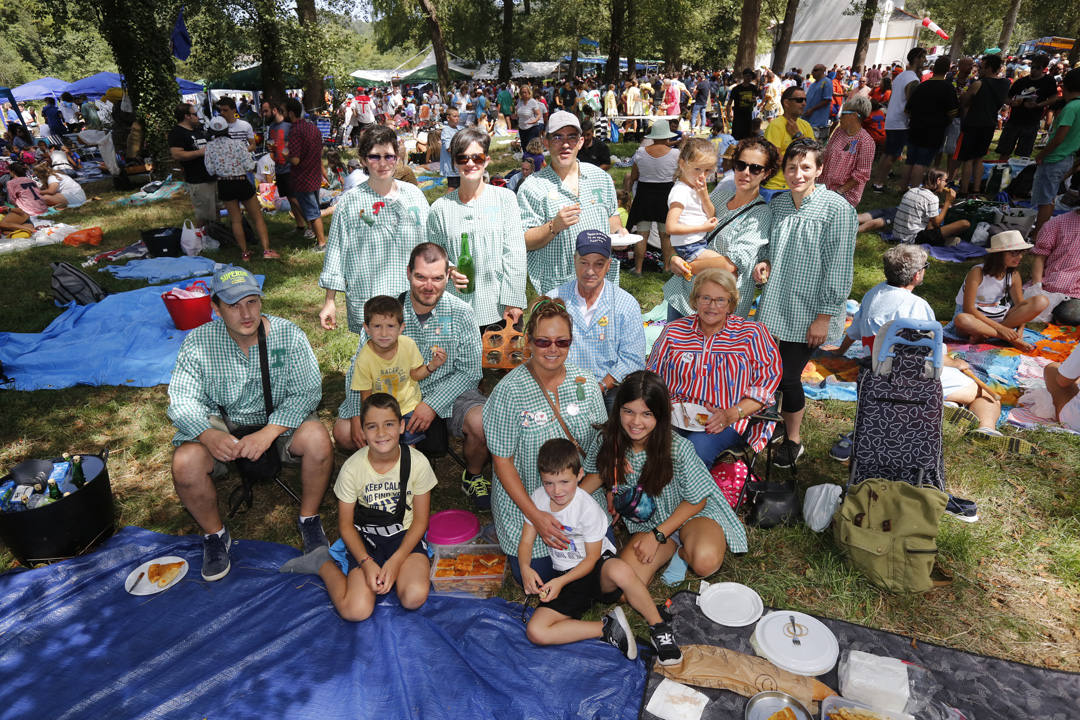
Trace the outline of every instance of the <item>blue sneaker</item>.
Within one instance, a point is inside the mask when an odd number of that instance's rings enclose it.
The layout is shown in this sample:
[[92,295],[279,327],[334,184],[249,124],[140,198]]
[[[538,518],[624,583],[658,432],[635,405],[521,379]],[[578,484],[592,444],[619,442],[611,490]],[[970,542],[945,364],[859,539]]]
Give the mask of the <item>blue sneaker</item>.
[[216,581],[227,575],[231,567],[229,552],[231,545],[231,538],[227,529],[220,536],[216,534],[204,535],[203,563],[201,573],[204,580],[208,581]]
[[845,464],[850,461],[852,450],[852,446],[853,432],[840,435],[836,444],[830,449],[829,456],[833,459]]
[[303,554],[307,555],[322,546],[330,547],[321,524],[321,519],[317,515],[302,521],[298,521],[298,526],[303,542]]

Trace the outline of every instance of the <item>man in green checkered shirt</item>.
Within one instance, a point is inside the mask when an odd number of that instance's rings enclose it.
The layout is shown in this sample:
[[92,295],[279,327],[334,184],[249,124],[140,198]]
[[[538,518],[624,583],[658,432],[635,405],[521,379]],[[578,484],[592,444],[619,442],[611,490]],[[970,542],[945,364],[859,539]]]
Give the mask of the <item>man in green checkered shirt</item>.
[[[446,291],[449,267],[446,251],[435,243],[422,243],[412,250],[407,266],[408,294],[402,294],[404,317],[403,333],[415,342],[422,356],[429,357],[433,346],[441,347],[447,354],[447,361],[419,383],[422,399],[413,412],[406,430],[427,435],[416,447],[424,452],[446,453],[449,433],[461,439],[466,467],[462,474],[463,491],[478,509],[489,509],[491,482],[481,474],[490,457],[482,420],[482,409],[487,398],[478,389],[482,374],[480,333],[473,310],[467,303]],[[346,375],[346,396],[338,411],[338,418],[334,427],[334,439],[339,448],[355,450],[358,443],[351,437],[349,419],[360,414],[361,404],[360,392],[352,390],[349,381],[353,374],[353,364]],[[366,341],[366,335],[361,335],[360,346]]]
[[[170,382],[168,416],[176,427],[172,472],[175,490],[204,533],[202,578],[210,582],[224,577],[230,570],[229,551],[232,541],[219,513],[213,479],[227,475],[226,463],[243,459],[255,461],[266,453],[276,453],[283,462],[299,463],[302,485],[299,526],[305,554],[327,543],[317,509],[327,490],[334,457],[329,434],[314,414],[320,402],[322,379],[314,353],[303,331],[289,320],[262,314],[262,293],[253,275],[242,268],[228,267],[216,272],[212,284],[212,302],[220,317],[191,331],[181,346]],[[267,416],[264,398],[260,342],[265,342],[273,411]],[[240,433],[241,426],[262,426],[253,432]]]
[[[576,237],[582,230],[593,229],[611,233],[627,234],[618,213],[614,183],[609,174],[595,165],[578,162],[577,156],[583,144],[581,128],[578,118],[569,112],[559,111],[552,114],[548,122],[547,137],[551,165],[523,180],[517,194],[525,235],[528,275],[537,293],[543,294],[575,278],[574,253]],[[619,287],[619,264],[613,262],[606,278]]]

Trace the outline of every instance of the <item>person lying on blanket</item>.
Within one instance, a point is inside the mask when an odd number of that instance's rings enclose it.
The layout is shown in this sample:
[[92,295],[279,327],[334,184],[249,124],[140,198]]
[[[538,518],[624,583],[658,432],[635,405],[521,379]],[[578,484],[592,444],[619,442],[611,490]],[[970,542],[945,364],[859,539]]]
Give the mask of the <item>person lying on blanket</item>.
[[1080,376],[1080,346],[1074,349],[1063,363],[1052,363],[1045,368],[1044,377],[1047,389],[1052,397],[1059,422],[1070,429],[1075,431],[1080,432]]

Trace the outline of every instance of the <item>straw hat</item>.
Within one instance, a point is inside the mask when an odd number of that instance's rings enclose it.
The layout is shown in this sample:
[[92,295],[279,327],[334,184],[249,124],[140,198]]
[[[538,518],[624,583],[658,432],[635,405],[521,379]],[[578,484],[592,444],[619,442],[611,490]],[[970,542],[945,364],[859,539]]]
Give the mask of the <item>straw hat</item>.
[[664,140],[676,137],[675,133],[671,131],[669,122],[665,120],[658,120],[653,123],[646,138],[653,140]]
[[990,238],[990,244],[986,251],[989,253],[1031,249],[1034,245],[1025,241],[1022,234],[1016,230],[1009,230],[996,234]]

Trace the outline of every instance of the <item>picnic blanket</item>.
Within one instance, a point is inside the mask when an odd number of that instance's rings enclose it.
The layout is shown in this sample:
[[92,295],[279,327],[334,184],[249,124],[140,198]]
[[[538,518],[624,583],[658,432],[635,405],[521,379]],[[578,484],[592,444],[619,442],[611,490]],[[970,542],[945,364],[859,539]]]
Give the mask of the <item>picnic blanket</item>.
[[112,201],[110,205],[129,206],[139,206],[170,198],[178,192],[184,185],[184,181],[171,181],[163,184],[159,189],[152,193],[145,193],[140,190],[126,197],[118,198]]
[[[371,618],[359,623],[343,621],[333,609],[323,583],[315,577],[280,574],[277,568],[300,551],[277,543],[233,539],[231,573],[219,582],[207,583],[200,578],[202,539],[197,536],[175,537],[128,526],[92,554],[39,569],[0,575],[0,673],[5,679],[5,701],[0,706],[0,720],[19,718],[274,718],[458,720],[462,718],[590,718],[612,720],[636,718],[646,678],[644,661],[629,662],[618,650],[596,639],[553,648],[533,646],[526,638],[520,606],[499,599],[481,600],[433,595],[419,610],[405,611],[392,593],[380,599]],[[132,596],[124,590],[124,580],[139,563],[172,554],[190,562],[186,577],[167,591],[151,596]]]
[[133,279],[144,280],[150,283],[160,283],[165,281],[183,279],[212,273],[218,264],[214,260],[199,256],[185,257],[163,257],[133,260],[125,265],[109,265],[101,269],[102,272],[107,271],[119,279]]
[[[171,285],[148,287],[109,295],[99,302],[80,307],[73,302],[41,333],[0,333],[0,362],[14,383],[4,388],[19,390],[58,389],[77,385],[123,385],[137,387],[148,387],[169,382],[179,347],[188,332],[176,330],[160,296]],[[261,286],[265,277],[257,274],[256,279]],[[209,276],[203,278],[209,286]]]
[[986,248],[967,241],[961,241],[953,246],[936,246],[922,243],[921,248],[927,252],[930,256],[941,261],[959,263],[966,262],[973,259],[985,256],[987,252]]

